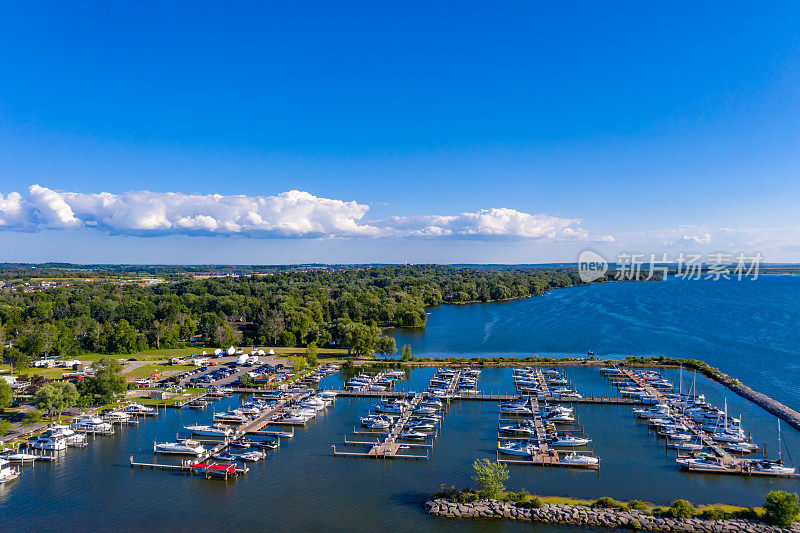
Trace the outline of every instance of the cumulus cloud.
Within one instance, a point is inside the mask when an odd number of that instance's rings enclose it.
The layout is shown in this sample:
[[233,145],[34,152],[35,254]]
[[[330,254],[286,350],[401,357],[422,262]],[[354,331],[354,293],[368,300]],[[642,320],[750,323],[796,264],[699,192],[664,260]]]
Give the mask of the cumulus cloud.
[[[579,226],[580,219],[561,218],[542,214],[531,214],[505,208],[496,208],[455,215],[425,215],[393,218],[370,222],[364,219],[369,207],[360,203],[318,197],[306,192],[294,190],[272,196],[212,195],[134,191],[118,194],[104,192],[95,194],[56,191],[32,184],[26,198],[15,192],[0,196],[0,229],[27,231],[44,229],[94,228],[113,234],[140,235],[145,236],[175,234],[202,235],[241,235],[259,238],[382,236],[422,238],[511,238],[545,240],[589,240],[589,233]],[[609,235],[599,240],[614,240]]]

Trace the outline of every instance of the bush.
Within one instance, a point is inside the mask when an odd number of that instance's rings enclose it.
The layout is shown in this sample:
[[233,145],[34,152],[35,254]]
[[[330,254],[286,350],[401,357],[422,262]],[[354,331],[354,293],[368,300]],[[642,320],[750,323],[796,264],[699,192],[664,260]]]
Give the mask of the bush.
[[628,502],[627,501],[627,506],[630,508],[628,509],[645,511],[647,510],[647,505],[643,502],[639,500],[632,500]]
[[610,508],[619,509],[624,511],[628,510],[628,506],[624,503],[609,497],[601,497],[591,504],[591,508]]
[[477,501],[479,498],[479,494],[471,489],[467,489],[462,491],[458,494],[456,498],[459,503],[469,503]]
[[25,413],[23,417],[23,425],[27,426],[28,425],[39,422],[41,418],[41,413],[36,410],[32,410]]
[[457,493],[456,489],[452,486],[446,486],[445,484],[441,484],[437,490],[433,494],[433,498],[437,499],[438,498],[444,498],[451,499],[455,497]]
[[508,468],[504,464],[497,462],[493,462],[487,459],[477,460],[473,463],[474,472],[473,478],[481,495],[490,499],[497,499],[502,497],[505,488],[503,483],[509,478]]
[[726,519],[729,517],[729,513],[721,509],[717,508],[709,508],[701,511],[700,517],[706,520],[715,520]]
[[730,513],[731,517],[737,519],[760,520],[760,515],[753,507],[743,509],[734,511]]
[[687,518],[691,518],[695,514],[696,510],[692,504],[685,500],[679,499],[680,500],[675,500],[667,511],[668,514],[675,518],[683,519]]
[[538,496],[533,496],[526,501],[521,502],[516,504],[517,507],[526,508],[537,509],[543,507],[544,503]]
[[528,492],[523,490],[517,493],[511,492],[507,493],[504,499],[513,503],[521,503],[527,500],[529,496],[530,496]]
[[792,524],[800,512],[800,507],[798,504],[798,495],[784,491],[772,491],[767,494],[764,507],[765,511],[765,520],[769,523],[785,528]]
[[641,529],[642,528],[641,524],[638,520],[634,519],[629,523],[629,524],[632,529],[637,530]]

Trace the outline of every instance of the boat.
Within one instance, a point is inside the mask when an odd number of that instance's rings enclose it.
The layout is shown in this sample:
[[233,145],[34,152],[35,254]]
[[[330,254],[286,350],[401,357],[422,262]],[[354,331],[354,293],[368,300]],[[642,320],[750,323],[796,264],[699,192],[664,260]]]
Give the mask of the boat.
[[24,464],[27,463],[33,463],[39,456],[22,452],[7,452],[0,455],[0,459],[4,459],[12,463]]
[[65,425],[54,425],[49,430],[54,436],[58,436],[64,439],[67,446],[74,447],[81,447],[87,445],[87,437],[83,434],[77,432]]
[[184,429],[191,432],[192,434],[200,436],[219,437],[223,438],[232,434],[232,429],[224,427],[212,425],[193,425],[189,426],[185,426]]
[[248,417],[241,413],[236,411],[229,412],[215,413],[212,419],[216,422],[240,423],[244,423],[248,421]]
[[126,422],[131,418],[130,414],[126,412],[121,410],[116,409],[103,414],[104,418],[109,422],[114,423],[122,423]]
[[551,440],[550,445],[556,447],[574,447],[583,446],[587,445],[591,440],[586,438],[580,437],[574,437],[570,434],[567,434],[563,436],[554,435]]
[[241,453],[233,454],[236,458],[243,461],[252,462],[261,460],[265,457],[264,453],[259,451],[252,450]]
[[128,413],[133,414],[143,415],[147,416],[156,415],[157,413],[156,409],[152,407],[148,407],[138,403],[133,402],[127,405],[123,410]]
[[738,442],[736,443],[728,443],[722,446],[727,450],[738,453],[751,453],[755,452],[759,450],[759,446],[753,443],[747,442]]
[[677,450],[684,451],[699,451],[703,449],[704,445],[699,442],[677,442],[669,445]]
[[249,440],[245,442],[248,442],[251,446],[263,449],[273,450],[277,449],[280,445],[278,441],[261,441]]
[[761,461],[755,461],[749,465],[750,467],[750,471],[757,473],[772,474],[784,475],[795,474],[796,468],[785,466],[781,460],[775,461],[763,460]]
[[0,483],[6,483],[15,480],[19,477],[20,473],[18,469],[10,466],[10,462],[6,459],[0,458]]
[[48,430],[32,440],[28,443],[30,447],[37,450],[50,451],[61,451],[66,450],[67,446],[66,437],[52,430]]
[[417,440],[422,440],[427,438],[428,436],[427,434],[419,431],[414,431],[412,428],[402,433],[400,437],[404,439]]
[[212,456],[214,459],[222,461],[231,463],[236,461],[238,456],[229,452],[220,452]]
[[500,426],[499,431],[502,433],[516,434],[525,435],[533,435],[534,431],[532,427],[530,427],[523,425],[507,425],[505,426]]
[[234,465],[222,465],[214,463],[210,464],[198,463],[188,465],[195,471],[200,472],[210,477],[226,477],[236,476],[237,473]]
[[100,417],[82,414],[74,418],[69,428],[79,432],[92,433],[106,433],[112,431],[112,427],[111,423],[103,421]]
[[531,456],[538,451],[538,446],[522,441],[517,441],[515,442],[510,442],[506,444],[498,444],[498,449],[499,453],[510,455]]
[[200,455],[206,451],[204,447],[197,441],[191,440],[186,440],[182,442],[176,442],[154,443],[154,453],[161,454],[192,455]]
[[599,462],[599,458],[593,456],[582,454],[577,453],[579,452],[572,452],[561,458],[561,463],[580,465],[597,465]]

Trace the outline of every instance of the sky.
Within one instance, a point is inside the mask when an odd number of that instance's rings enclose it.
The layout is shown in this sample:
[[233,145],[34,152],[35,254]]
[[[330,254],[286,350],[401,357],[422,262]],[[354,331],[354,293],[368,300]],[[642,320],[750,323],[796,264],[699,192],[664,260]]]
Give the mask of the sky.
[[123,263],[531,263],[575,261],[582,250],[591,249],[611,258],[620,253],[760,253],[770,262],[800,262],[800,4],[793,2],[344,2],[81,2],[0,2],[0,260]]

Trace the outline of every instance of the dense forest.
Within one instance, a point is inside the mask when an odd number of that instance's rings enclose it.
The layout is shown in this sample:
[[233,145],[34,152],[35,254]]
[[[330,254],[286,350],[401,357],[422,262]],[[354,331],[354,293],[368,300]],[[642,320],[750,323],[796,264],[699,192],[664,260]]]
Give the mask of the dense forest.
[[315,342],[318,346],[343,347],[356,354],[395,353],[394,340],[380,335],[380,328],[392,326],[421,327],[426,321],[425,308],[442,304],[506,300],[542,294],[550,289],[581,284],[575,268],[491,269],[404,265],[346,269],[318,269],[200,279],[185,273],[177,280],[146,286],[99,279],[32,291],[19,288],[0,291],[0,341],[5,345],[4,358],[23,366],[38,357],[100,352],[112,354],[133,353],[150,348],[177,347],[199,335],[206,346],[249,345],[297,346]]

